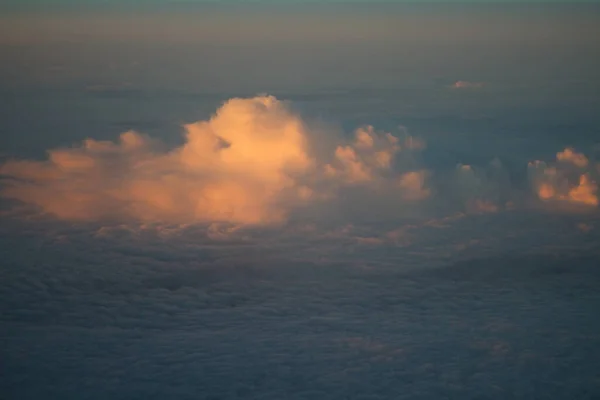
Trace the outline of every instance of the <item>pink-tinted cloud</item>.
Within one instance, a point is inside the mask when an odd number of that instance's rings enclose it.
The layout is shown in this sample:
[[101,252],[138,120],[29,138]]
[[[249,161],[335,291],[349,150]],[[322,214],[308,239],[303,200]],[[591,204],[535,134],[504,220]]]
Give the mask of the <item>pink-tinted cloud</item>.
[[[400,137],[366,126],[357,128],[349,141],[329,132],[317,133],[285,103],[269,95],[246,99],[234,98],[224,103],[209,120],[184,125],[184,145],[168,150],[147,136],[134,132],[123,133],[116,142],[87,139],[80,146],[50,150],[45,161],[13,160],[0,165],[2,180],[1,196],[15,199],[60,219],[88,221],[95,220],[135,221],[143,223],[189,224],[208,223],[215,227],[234,225],[270,225],[283,223],[292,218],[346,218],[347,223],[362,218],[390,218],[419,214],[418,206],[425,202],[429,207],[476,213],[489,213],[507,209],[507,204],[518,204],[523,195],[513,196],[515,189],[498,159],[483,167],[460,165],[453,171],[431,171],[420,163],[416,155],[426,144],[405,134]],[[561,202],[588,207],[598,205],[598,172],[585,156],[568,148],[557,154],[555,161],[548,164],[538,161],[529,164],[530,179],[536,197],[545,202]],[[231,236],[228,228],[211,231],[214,237]],[[322,144],[337,137],[338,142]]]
[[473,82],[461,80],[459,80],[452,84],[450,87],[454,89],[478,89],[483,87],[485,85],[481,82]]
[[45,211],[65,219],[95,219],[109,217],[121,218],[128,217],[144,221],[164,220],[181,222],[200,221],[229,221],[243,223],[272,223],[285,219],[286,207],[310,197],[310,190],[297,183],[296,176],[307,173],[314,164],[307,152],[305,128],[300,118],[289,111],[285,104],[272,97],[260,97],[252,99],[233,99],[225,103],[210,120],[184,126],[186,141],[182,147],[163,153],[156,151],[150,139],[134,132],[123,133],[117,143],[86,140],[82,146],[68,149],[50,150],[48,161],[13,161],[3,165],[0,173],[14,178],[2,194],[31,204],[35,204]]
[[398,199],[410,201],[424,198],[428,193],[424,186],[425,175],[421,172],[397,173],[391,170],[393,159],[405,146],[408,151],[420,142],[409,138],[404,143],[389,133],[377,132],[371,127],[358,128],[351,143],[338,145],[327,161],[318,161],[313,150],[320,146],[301,118],[290,110],[287,104],[271,96],[261,96],[248,99],[231,99],[222,106],[210,120],[184,125],[185,144],[169,151],[161,151],[159,145],[147,136],[134,132],[123,133],[117,142],[86,140],[78,147],[51,150],[46,161],[10,161],[0,166],[0,173],[5,176],[3,195],[37,207],[47,213],[67,220],[131,219],[146,222],[169,222],[176,223],[219,222],[262,225],[284,222],[293,209],[335,198],[338,190],[345,186],[371,186],[395,188],[398,175],[402,194]]
[[350,184],[355,184],[373,181],[382,174],[382,172],[390,170],[392,161],[395,156],[402,148],[398,138],[388,133],[386,134],[376,132],[373,127],[367,126],[356,130],[355,135],[355,139],[347,145],[340,145],[335,150],[335,158],[332,163],[326,164],[325,169],[326,175],[339,178]]
[[418,171],[413,171],[405,173],[398,179],[398,185],[402,191],[402,197],[407,200],[414,201],[422,200],[428,198],[432,192],[426,186],[427,171],[423,170]]

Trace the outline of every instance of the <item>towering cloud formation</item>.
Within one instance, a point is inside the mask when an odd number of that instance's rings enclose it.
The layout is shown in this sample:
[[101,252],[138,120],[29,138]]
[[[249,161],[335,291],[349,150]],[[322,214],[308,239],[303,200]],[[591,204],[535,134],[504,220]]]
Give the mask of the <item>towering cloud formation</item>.
[[[414,147],[414,139],[403,144],[391,134],[376,133],[372,127],[357,129],[355,140],[349,144],[338,146],[328,163],[321,166],[311,154],[309,136],[305,124],[286,104],[269,95],[248,99],[232,99],[225,103],[210,120],[185,125],[186,142],[182,147],[166,152],[159,151],[159,146],[146,136],[133,132],[123,133],[117,143],[87,139],[80,147],[49,151],[48,161],[11,161],[1,166],[0,173],[10,178],[4,182],[4,195],[38,207],[47,212],[64,219],[89,220],[109,218],[131,218],[143,221],[194,222],[222,221],[246,224],[270,224],[284,221],[291,210],[310,201],[317,201],[335,196],[335,189],[348,185],[369,185],[385,180],[393,182],[395,178],[390,174],[393,158],[403,147]],[[400,185],[406,189],[408,199],[419,199],[425,197],[423,177],[412,172],[400,179]]]
[[[184,125],[185,144],[165,152],[160,143],[134,131],[123,133],[117,142],[87,139],[78,147],[51,150],[46,161],[10,161],[0,166],[2,195],[36,207],[44,212],[66,220],[105,220],[177,223],[222,222],[246,225],[270,225],[284,222],[293,214],[316,204],[325,205],[310,210],[309,214],[342,212],[342,217],[370,218],[375,215],[385,218],[414,212],[414,207],[405,207],[410,203],[419,204],[427,200],[427,205],[446,209],[453,204],[461,210],[476,212],[492,212],[507,208],[515,189],[498,159],[483,167],[460,165],[451,173],[427,170],[414,155],[425,147],[423,142],[405,135],[401,138],[368,126],[358,128],[349,140],[340,139],[343,143],[321,148],[322,139],[309,130],[308,125],[283,102],[270,95],[246,99],[235,98],[228,101],[208,120]],[[597,184],[599,170],[583,155],[569,148],[556,154],[556,162],[549,164],[538,161],[529,164],[529,177],[535,193],[544,202],[561,202],[588,207],[598,205]]]

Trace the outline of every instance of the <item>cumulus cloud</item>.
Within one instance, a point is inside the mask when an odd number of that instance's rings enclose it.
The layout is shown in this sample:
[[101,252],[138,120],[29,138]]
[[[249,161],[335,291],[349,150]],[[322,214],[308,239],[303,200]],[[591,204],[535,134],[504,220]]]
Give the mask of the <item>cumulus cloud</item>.
[[412,171],[404,174],[398,179],[398,184],[402,191],[404,199],[411,200],[421,200],[430,196],[431,190],[426,187],[427,170],[421,170],[419,171]]
[[335,150],[334,161],[325,165],[325,175],[330,178],[337,179],[342,183],[352,185],[368,183],[373,184],[380,184],[392,189],[396,187],[401,189],[403,199],[412,200],[420,200],[429,196],[429,190],[425,188],[426,171],[422,170],[401,172],[397,178],[392,179],[396,172],[392,167],[397,154],[403,150],[409,151],[422,149],[425,145],[416,138],[408,137],[403,141],[390,133],[376,132],[372,125],[356,129],[354,139],[350,144],[338,146]]
[[14,161],[6,163],[0,171],[14,180],[3,190],[5,195],[36,205],[48,212],[65,219],[91,219],[126,216],[145,221],[164,220],[185,222],[223,220],[244,223],[274,222],[283,218],[285,211],[280,203],[284,197],[287,202],[302,201],[307,194],[304,188],[295,184],[294,176],[308,171],[313,163],[306,150],[306,140],[302,121],[290,112],[284,104],[271,97],[261,97],[248,100],[238,99],[229,100],[210,120],[185,126],[186,143],[181,147],[168,152],[158,152],[150,139],[135,132],[123,133],[117,143],[86,140],[80,147],[50,151],[48,161]]
[[588,166],[588,159],[584,154],[575,152],[573,148],[567,147],[562,152],[558,152],[556,156],[557,160],[561,162],[571,163],[577,167],[584,168]]
[[318,161],[314,149],[320,145],[310,133],[305,122],[285,103],[269,95],[246,99],[235,98],[226,102],[211,119],[185,125],[185,143],[180,147],[167,151],[147,136],[134,132],[123,133],[117,142],[86,140],[78,147],[51,150],[46,161],[9,161],[0,167],[0,173],[5,176],[2,195],[33,205],[60,218],[73,220],[122,219],[129,218],[145,222],[164,221],[179,223],[208,222],[227,222],[245,224],[272,224],[285,221],[291,210],[304,205],[333,198],[341,187],[371,185],[400,187],[404,199],[410,201],[422,199],[427,196],[423,172],[410,171],[403,175],[393,171],[393,159],[402,149],[412,150],[423,146],[419,141],[409,138],[402,142],[390,133],[378,132],[372,127],[358,128],[351,143],[337,145],[328,162]]
[[[277,225],[291,220],[322,220],[326,218],[351,222],[394,219],[420,215],[434,209],[444,212],[490,213],[511,208],[521,200],[506,170],[498,159],[482,166],[459,164],[453,171],[433,170],[419,161],[418,152],[425,148],[425,143],[406,134],[396,135],[367,126],[358,127],[347,140],[333,132],[319,132],[292,110],[288,103],[267,95],[250,98],[234,98],[224,103],[209,120],[183,125],[185,140],[182,146],[169,149],[146,135],[131,131],[123,133],[116,142],[87,139],[75,147],[50,150],[46,161],[10,160],[0,166],[2,196],[16,200],[63,220],[156,223],[183,225],[203,223],[213,227],[209,232],[214,241],[232,236],[229,225]],[[529,162],[529,177],[535,196],[545,202],[561,202],[588,207],[598,205],[597,168],[582,154],[567,148],[557,154],[554,162],[548,164],[541,161]]]
[[[539,160],[529,163],[529,175],[535,192],[540,200],[547,202],[560,202],[584,206],[598,206],[599,202],[598,195],[598,186],[596,182],[598,178],[598,174],[593,168],[589,168],[589,161],[585,155],[576,152],[571,148],[567,148],[563,151],[556,154],[556,162],[549,164]],[[575,166],[576,170],[571,169]]]

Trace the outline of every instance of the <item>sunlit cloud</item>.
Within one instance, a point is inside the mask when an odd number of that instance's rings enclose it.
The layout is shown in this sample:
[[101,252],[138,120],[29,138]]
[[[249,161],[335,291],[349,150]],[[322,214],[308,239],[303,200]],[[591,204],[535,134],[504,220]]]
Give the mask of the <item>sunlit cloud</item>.
[[290,112],[285,104],[272,97],[260,97],[252,99],[233,99],[224,104],[211,119],[184,126],[186,141],[182,147],[161,153],[149,138],[134,132],[123,133],[117,143],[86,140],[82,146],[67,149],[51,150],[47,161],[12,161],[2,166],[1,172],[13,179],[4,190],[4,195],[38,206],[43,210],[64,219],[134,218],[143,221],[161,220],[182,222],[199,221],[230,221],[242,223],[273,223],[283,219],[288,206],[309,197],[308,189],[299,185],[295,177],[307,173],[314,164],[307,152],[305,129],[301,120]]
[[286,103],[271,96],[261,96],[253,98],[228,100],[210,120],[184,125],[185,144],[169,151],[161,150],[161,145],[144,135],[134,132],[126,132],[115,142],[87,139],[78,147],[50,150],[47,161],[9,161],[0,167],[0,173],[5,176],[2,195],[36,206],[45,212],[66,220],[134,219],[145,222],[162,221],[177,223],[210,222],[268,225],[285,221],[291,211],[308,204],[335,198],[339,189],[345,186],[393,186],[397,178],[405,200],[418,200],[427,196],[424,186],[424,174],[420,172],[394,172],[391,167],[395,156],[405,147],[409,150],[417,147],[418,141],[407,138],[405,144],[389,133],[377,132],[371,127],[358,128],[351,143],[338,145],[327,163],[319,163],[312,149],[319,147],[306,124]]
[[[460,164],[452,171],[434,170],[419,160],[418,153],[426,147],[424,142],[407,134],[395,135],[367,126],[358,127],[348,139],[335,132],[317,132],[285,102],[267,95],[250,98],[233,98],[224,103],[209,120],[183,125],[185,144],[171,149],[143,134],[132,131],[123,133],[116,142],[87,139],[77,146],[50,150],[45,161],[11,160],[0,166],[3,197],[15,199],[42,212],[64,220],[183,224],[205,223],[213,227],[209,232],[212,240],[232,236],[236,225],[279,225],[293,218],[307,221],[306,216],[321,221],[331,218],[351,223],[363,218],[367,220],[424,215],[425,210],[443,209],[447,212],[465,212],[471,214],[493,213],[513,208],[526,194],[514,195],[517,191],[500,161],[496,159],[483,166]],[[535,197],[545,202],[561,202],[588,207],[598,205],[597,172],[586,156],[569,148],[557,153],[555,162],[529,162],[529,177]],[[390,242],[391,239],[358,235],[360,243]]]
[[325,166],[325,172],[327,176],[339,178],[349,184],[357,184],[376,181],[386,176],[392,168],[392,163],[397,154],[403,150],[421,150],[413,142],[417,142],[412,138],[408,138],[401,144],[399,138],[389,133],[378,132],[370,125],[356,130],[354,139],[350,144],[337,146],[334,155],[334,160]]
[[584,168],[588,165],[588,161],[587,157],[583,154],[575,152],[573,148],[565,148],[562,152],[558,152],[556,156],[557,160],[561,162],[570,163],[580,168]]
[[398,184],[402,191],[404,199],[413,201],[422,200],[430,196],[431,192],[426,186],[427,171],[423,170],[418,171],[412,171],[404,174],[398,179]]
[[[548,164],[541,161],[536,161],[529,163],[529,175],[535,192],[540,200],[547,202],[564,202],[576,205],[587,206],[598,206],[599,202],[598,196],[597,173],[593,168],[589,168],[589,162],[587,157],[580,153],[576,153],[572,148],[567,148],[556,154],[556,162]],[[575,166],[578,170],[574,171],[569,166]]]

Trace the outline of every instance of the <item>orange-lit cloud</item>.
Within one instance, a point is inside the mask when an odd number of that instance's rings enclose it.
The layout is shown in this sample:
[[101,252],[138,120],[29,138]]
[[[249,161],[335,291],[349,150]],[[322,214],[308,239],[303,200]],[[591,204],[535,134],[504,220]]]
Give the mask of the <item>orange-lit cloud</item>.
[[348,183],[353,184],[368,182],[373,180],[380,176],[382,172],[390,169],[393,158],[402,148],[398,138],[388,133],[384,134],[376,133],[373,127],[367,126],[356,130],[354,141],[347,145],[338,146],[335,150],[335,158],[333,162],[325,166],[325,171],[328,176],[333,177],[338,177]]
[[[598,206],[599,202],[598,195],[598,186],[596,182],[597,177],[597,172],[592,169],[588,170],[589,162],[586,156],[580,153],[576,153],[572,148],[566,148],[562,152],[558,152],[556,156],[556,163],[550,165],[541,161],[536,161],[529,163],[529,172],[533,187],[539,199],[546,202],[551,201],[565,202],[576,205],[589,206]],[[578,168],[577,172],[573,172],[564,164],[573,165]]]
[[403,174],[398,181],[398,185],[402,191],[402,197],[407,200],[413,201],[422,200],[430,196],[431,191],[426,186],[425,179],[426,181],[427,171],[423,170],[418,171],[413,171]]
[[285,218],[286,208],[290,203],[300,202],[310,196],[309,190],[298,184],[294,177],[305,173],[311,168],[313,162],[307,153],[305,129],[300,118],[291,113],[285,104],[272,97],[259,97],[252,99],[233,99],[225,103],[210,120],[185,126],[186,144],[167,153],[156,152],[150,139],[134,132],[123,133],[117,143],[86,140],[81,147],[49,151],[49,161],[12,161],[2,166],[0,172],[14,179],[4,191],[4,195],[38,206],[45,211],[65,219],[96,219],[108,217],[129,217],[144,221],[164,220],[181,222],[200,221],[227,221],[252,224],[277,222]]
[[596,194],[598,187],[596,183],[591,180],[587,174],[580,175],[579,184],[571,188],[568,193],[568,199],[574,202],[592,206],[597,206],[599,202]]
[[557,160],[563,162],[571,163],[577,167],[584,168],[588,165],[588,161],[587,157],[583,154],[575,152],[573,148],[565,148],[562,152],[558,152],[556,155]]
[[[76,147],[50,150],[46,161],[13,160],[0,165],[1,196],[15,199],[61,219],[86,221],[111,220],[126,222],[189,224],[202,223],[242,225],[274,225],[298,217],[387,218],[419,212],[415,207],[425,202],[431,207],[459,207],[449,210],[473,213],[490,213],[505,209],[519,199],[501,162],[496,159],[484,167],[459,164],[454,171],[431,171],[418,161],[417,152],[425,147],[423,142],[407,135],[397,136],[366,126],[356,129],[349,141],[338,137],[338,142],[322,144],[338,136],[333,132],[315,131],[285,103],[269,95],[246,99],[234,98],[224,103],[209,120],[184,125],[185,143],[179,147],[166,151],[161,144],[142,134],[130,131],[122,134],[116,142],[88,139]],[[560,202],[589,207],[599,205],[597,180],[599,173],[584,155],[569,148],[557,153],[555,162],[549,164],[539,161],[529,163],[529,174],[536,197],[545,202]],[[215,230],[216,237],[224,233]]]
[[392,171],[393,158],[404,148],[412,149],[423,145],[412,138],[402,143],[394,135],[376,132],[372,127],[359,128],[350,144],[337,146],[326,162],[318,162],[311,149],[318,147],[301,118],[291,111],[287,104],[271,96],[262,96],[249,99],[231,99],[224,104],[210,120],[185,125],[185,144],[169,151],[160,151],[158,144],[146,136],[133,132],[123,133],[117,142],[87,140],[79,147],[51,150],[47,161],[9,161],[0,167],[0,173],[5,176],[3,195],[37,207],[45,212],[66,220],[132,219],[145,222],[171,222],[175,223],[220,222],[263,225],[284,222],[291,211],[306,204],[335,198],[337,190],[343,186],[372,185],[395,187],[397,178],[402,191],[401,199],[408,201],[422,199],[428,195],[422,172],[396,173]]

